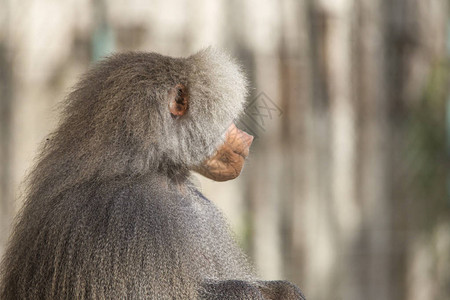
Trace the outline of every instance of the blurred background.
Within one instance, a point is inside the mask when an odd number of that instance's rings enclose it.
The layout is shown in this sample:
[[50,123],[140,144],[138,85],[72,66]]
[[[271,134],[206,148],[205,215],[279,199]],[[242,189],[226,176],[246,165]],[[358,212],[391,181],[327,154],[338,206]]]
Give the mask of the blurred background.
[[223,49],[237,58],[244,67],[251,82],[251,93],[240,127],[256,136],[244,173],[236,181],[217,183],[199,177],[195,180],[203,192],[221,207],[262,278],[269,279],[286,278],[298,284],[309,299],[450,299],[450,118],[449,65],[450,43],[449,2],[445,0],[270,0],[264,1],[188,0],[97,0],[0,0],[0,254],[4,251],[13,217],[22,204],[24,187],[21,183],[32,166],[41,142],[55,127],[58,119],[58,106],[77,79],[93,62],[112,52],[132,50],[153,51],[173,56],[187,56],[209,45]]

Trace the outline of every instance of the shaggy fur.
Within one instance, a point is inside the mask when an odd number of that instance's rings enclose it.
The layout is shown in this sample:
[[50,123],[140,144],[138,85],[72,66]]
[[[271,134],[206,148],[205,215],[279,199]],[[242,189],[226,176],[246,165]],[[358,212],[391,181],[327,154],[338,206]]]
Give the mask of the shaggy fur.
[[[225,55],[212,49],[207,49],[187,58],[172,58],[153,53],[127,53],[114,55],[98,64],[86,74],[68,97],[60,125],[46,142],[36,166],[30,176],[26,201],[20,213],[8,248],[2,263],[1,299],[196,299],[200,297],[207,299],[259,299],[259,283],[254,281],[251,269],[230,235],[228,227],[221,214],[214,205],[188,183],[189,170],[211,155],[222,141],[223,134],[231,122],[242,112],[246,89],[246,81],[238,66]],[[177,119],[168,114],[168,90],[178,83],[187,86],[190,98],[188,114]]]

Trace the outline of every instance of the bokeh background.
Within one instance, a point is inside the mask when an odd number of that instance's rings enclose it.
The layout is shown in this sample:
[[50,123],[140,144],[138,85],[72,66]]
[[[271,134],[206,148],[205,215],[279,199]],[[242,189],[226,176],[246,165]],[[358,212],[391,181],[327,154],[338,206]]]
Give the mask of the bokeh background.
[[96,0],[0,0],[0,254],[4,251],[13,217],[20,207],[24,188],[21,184],[45,136],[54,129],[58,118],[58,106],[77,79],[92,63],[111,52],[132,50],[153,51],[174,56],[187,56],[209,45],[223,49],[235,57],[244,66],[251,83],[249,104],[239,126],[256,136],[249,159],[242,175],[236,181],[217,183],[199,177],[195,180],[203,192],[221,207],[228,217],[239,240],[256,266],[261,277],[266,279],[285,278],[298,284],[309,299],[450,299],[450,184],[449,161],[450,150],[449,37],[449,2],[445,0],[266,0],[209,0]]

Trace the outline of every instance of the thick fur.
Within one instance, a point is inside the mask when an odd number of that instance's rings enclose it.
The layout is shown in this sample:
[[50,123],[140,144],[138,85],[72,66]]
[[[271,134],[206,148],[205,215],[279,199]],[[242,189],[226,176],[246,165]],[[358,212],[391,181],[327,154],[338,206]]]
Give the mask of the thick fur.
[[[220,212],[188,182],[189,170],[211,155],[222,141],[222,137],[231,122],[242,112],[246,90],[246,82],[238,66],[225,55],[212,49],[207,49],[187,58],[172,58],[153,53],[128,53],[115,55],[101,62],[87,73],[68,97],[60,125],[46,142],[36,166],[29,178],[27,198],[17,220],[10,243],[2,263],[1,299],[196,299],[200,297],[212,299],[227,292],[223,290],[224,282],[244,282],[244,294],[235,291],[236,296],[228,299],[259,299],[259,289],[245,258],[237,247]],[[178,118],[171,117],[168,108],[168,91],[178,83],[187,86],[190,101],[187,114]],[[254,288],[255,297],[245,294],[248,287]],[[216,293],[216,286],[210,282],[219,282],[220,290]]]

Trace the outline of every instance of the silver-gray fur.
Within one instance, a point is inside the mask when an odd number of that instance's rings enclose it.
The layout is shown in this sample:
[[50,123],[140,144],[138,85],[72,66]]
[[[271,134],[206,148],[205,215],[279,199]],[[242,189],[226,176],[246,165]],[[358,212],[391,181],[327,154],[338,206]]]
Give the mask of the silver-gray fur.
[[[285,282],[276,284],[277,288],[269,288],[272,283],[256,281],[246,259],[236,245],[221,214],[214,205],[189,184],[189,170],[211,155],[220,143],[227,126],[242,112],[246,93],[246,81],[239,67],[228,56],[209,48],[187,58],[172,58],[153,53],[127,53],[114,55],[99,63],[86,74],[68,97],[59,127],[46,141],[35,167],[28,179],[28,188],[24,205],[18,216],[7,251],[2,261],[0,292],[1,299],[267,299],[302,299],[297,288]],[[169,89],[180,83],[188,88],[190,100],[187,118],[174,119],[167,111],[167,94]]]

